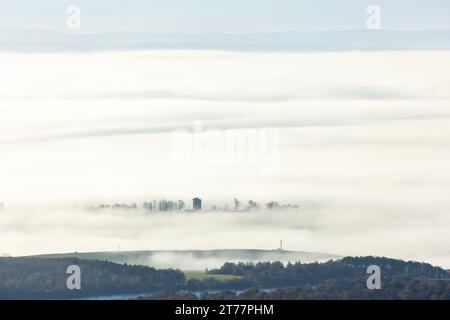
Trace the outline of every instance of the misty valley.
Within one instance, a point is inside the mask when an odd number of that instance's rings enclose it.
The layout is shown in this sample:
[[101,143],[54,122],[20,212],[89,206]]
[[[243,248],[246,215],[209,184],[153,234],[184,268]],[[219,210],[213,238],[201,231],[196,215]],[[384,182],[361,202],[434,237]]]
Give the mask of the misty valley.
[[[131,318],[129,310],[120,313],[121,306],[130,305],[134,313],[141,307],[148,318],[159,309],[164,313],[158,319],[213,319],[217,316],[284,320],[286,314],[303,315],[309,300],[450,300],[450,0],[380,0],[378,4],[360,0],[208,0],[163,1],[159,0],[79,0],[69,3],[58,0],[0,0],[0,300],[48,300],[30,308],[13,306],[14,314],[43,305],[44,317],[82,310],[80,319],[93,314],[77,305],[94,305],[93,300],[127,300],[104,308],[120,318]],[[46,306],[61,300],[77,300],[59,314]],[[341,303],[329,307],[311,306],[316,317],[329,310],[335,318]],[[340,314],[357,316],[381,310],[371,304],[361,314],[350,308]]]

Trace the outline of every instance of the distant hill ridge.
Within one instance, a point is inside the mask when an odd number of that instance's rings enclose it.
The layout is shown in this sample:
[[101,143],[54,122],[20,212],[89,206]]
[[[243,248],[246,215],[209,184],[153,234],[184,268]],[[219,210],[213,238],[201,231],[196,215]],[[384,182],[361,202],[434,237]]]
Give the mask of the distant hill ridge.
[[299,251],[246,249],[219,249],[217,250],[158,250],[107,252],[68,253],[40,255],[36,257],[51,258],[62,258],[73,257],[81,259],[96,260],[103,260],[122,264],[126,263],[129,264],[144,265],[159,268],[177,268],[187,270],[203,270],[206,268],[214,268],[219,267],[226,262],[259,262],[263,261],[268,262],[279,261],[284,263],[301,261],[302,263],[317,262],[340,259],[342,256],[325,253],[305,252]]
[[76,33],[48,30],[0,30],[0,50],[40,52],[119,50],[176,49],[209,50],[252,51],[315,51],[382,50],[450,50],[450,30],[397,31],[381,30],[313,31],[300,31],[246,34],[216,33],[158,33],[136,32],[104,33]]

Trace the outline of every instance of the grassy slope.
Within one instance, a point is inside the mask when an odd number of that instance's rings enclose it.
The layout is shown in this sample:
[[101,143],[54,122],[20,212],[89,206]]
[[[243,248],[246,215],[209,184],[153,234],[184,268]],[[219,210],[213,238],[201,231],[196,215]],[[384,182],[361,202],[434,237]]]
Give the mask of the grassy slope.
[[223,282],[242,278],[240,276],[226,275],[208,274],[204,272],[200,271],[183,271],[185,275],[186,279],[187,282],[191,279],[201,280],[208,279],[214,279]]

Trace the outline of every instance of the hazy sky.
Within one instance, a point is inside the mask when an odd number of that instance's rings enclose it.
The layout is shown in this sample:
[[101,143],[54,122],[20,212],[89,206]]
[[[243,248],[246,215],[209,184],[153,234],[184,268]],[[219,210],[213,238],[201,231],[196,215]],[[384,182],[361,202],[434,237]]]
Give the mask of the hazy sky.
[[446,0],[339,0],[220,0],[130,0],[125,2],[121,0],[0,0],[0,28],[41,28],[64,29],[66,24],[66,7],[73,4],[78,5],[82,11],[82,31],[88,32],[138,30],[154,32],[262,32],[296,30],[327,30],[362,29],[366,27],[366,10],[369,5],[378,5],[382,11],[382,25],[383,29],[408,30],[437,29],[450,29],[450,2]]

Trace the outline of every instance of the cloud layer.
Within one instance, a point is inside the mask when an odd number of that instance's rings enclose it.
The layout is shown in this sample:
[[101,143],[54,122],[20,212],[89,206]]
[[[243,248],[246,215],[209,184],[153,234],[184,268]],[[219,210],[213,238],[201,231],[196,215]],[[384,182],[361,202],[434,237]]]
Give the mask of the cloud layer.
[[[81,54],[0,54],[0,177],[0,201],[5,203],[0,220],[2,251],[18,254],[47,252],[113,250],[119,245],[124,249],[166,249],[273,248],[282,237],[290,249],[353,255],[377,254],[424,260],[450,266],[449,240],[450,144],[450,66],[449,52],[331,53],[232,53],[199,51],[149,51]],[[174,131],[182,129],[192,131],[198,121],[205,130],[228,130],[277,128],[280,142],[276,149],[279,169],[275,174],[265,174],[252,163],[173,163],[171,156]],[[276,215],[263,213],[241,216],[227,215],[145,216],[141,213],[112,212],[97,214],[84,210],[85,206],[102,202],[137,202],[158,198],[189,199],[197,195],[203,198],[206,206],[229,204],[234,197],[263,203],[270,200],[302,204],[301,212]]]

